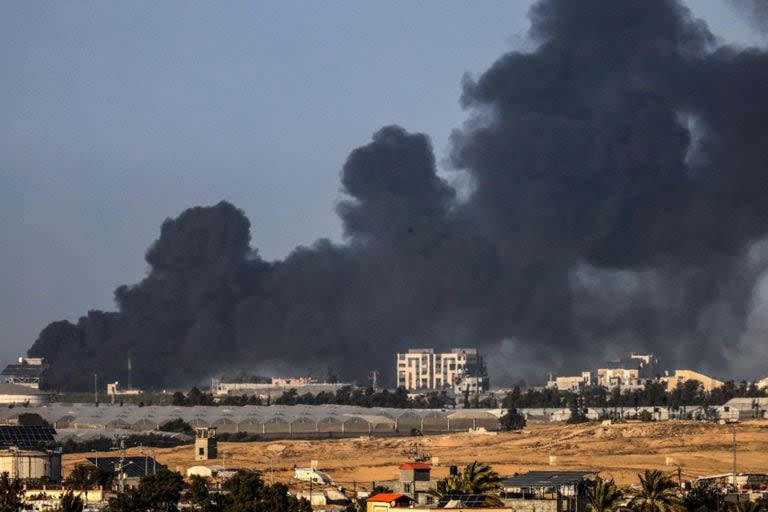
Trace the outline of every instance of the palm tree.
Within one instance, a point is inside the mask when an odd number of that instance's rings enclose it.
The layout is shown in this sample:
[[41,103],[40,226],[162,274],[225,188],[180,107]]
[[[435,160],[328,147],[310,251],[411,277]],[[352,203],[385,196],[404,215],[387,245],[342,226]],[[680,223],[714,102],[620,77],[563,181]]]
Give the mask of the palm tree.
[[599,478],[594,482],[594,486],[590,487],[587,494],[587,506],[594,512],[606,512],[614,510],[617,506],[618,502],[621,498],[621,493],[615,484],[613,480],[604,480]]
[[494,493],[498,491],[501,487],[501,479],[497,473],[491,469],[489,465],[475,461],[465,467],[462,473],[458,475],[452,475],[445,479],[438,482],[436,489],[428,491],[430,495],[441,498],[449,494],[488,494],[486,504],[497,506],[502,504],[501,500]]
[[462,480],[466,493],[475,494],[482,494],[490,492],[495,492],[501,488],[501,478],[488,464],[475,462],[467,465],[463,472]]
[[638,475],[641,486],[640,492],[630,501],[629,506],[632,509],[639,512],[679,512],[684,510],[682,501],[677,492],[677,486],[667,474],[657,470],[645,470],[644,475]]
[[734,512],[765,512],[766,508],[765,504],[760,501],[743,501],[732,505],[729,509],[729,511]]

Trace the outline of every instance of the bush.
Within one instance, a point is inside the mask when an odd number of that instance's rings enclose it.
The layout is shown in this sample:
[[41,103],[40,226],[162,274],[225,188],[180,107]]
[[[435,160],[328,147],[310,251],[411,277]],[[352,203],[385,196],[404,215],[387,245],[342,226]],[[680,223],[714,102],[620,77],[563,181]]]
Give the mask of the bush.
[[21,413],[18,417],[18,424],[21,426],[30,426],[53,427],[50,423],[37,413]]
[[159,428],[160,431],[168,432],[181,433],[189,435],[194,435],[194,430],[191,425],[180,418],[175,418],[177,419],[170,420],[162,424]]
[[503,430],[518,430],[524,428],[526,425],[526,421],[525,417],[522,413],[518,412],[516,408],[510,408],[500,419],[500,423]]

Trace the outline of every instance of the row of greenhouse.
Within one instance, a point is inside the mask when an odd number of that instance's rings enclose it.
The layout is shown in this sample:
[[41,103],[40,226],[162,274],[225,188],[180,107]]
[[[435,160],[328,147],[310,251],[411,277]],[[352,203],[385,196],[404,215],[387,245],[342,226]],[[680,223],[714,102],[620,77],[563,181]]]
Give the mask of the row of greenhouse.
[[37,413],[58,429],[122,429],[138,431],[158,430],[164,423],[178,418],[194,426],[215,426],[220,433],[249,433],[269,435],[327,434],[354,435],[377,433],[446,432],[466,431],[475,428],[499,430],[499,410],[429,410],[366,408],[346,406],[292,406],[194,407],[90,405],[86,404],[52,404],[34,408],[0,408],[0,421],[11,422],[21,414],[28,412]]

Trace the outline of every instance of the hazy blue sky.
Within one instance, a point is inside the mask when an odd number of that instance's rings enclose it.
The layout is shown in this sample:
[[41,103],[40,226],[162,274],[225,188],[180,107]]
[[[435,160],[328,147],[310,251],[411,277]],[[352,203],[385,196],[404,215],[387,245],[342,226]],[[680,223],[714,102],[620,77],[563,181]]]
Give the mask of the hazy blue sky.
[[[438,158],[445,157],[449,133],[465,119],[458,102],[462,73],[480,73],[505,51],[525,47],[528,0],[509,2],[207,2],[29,2],[20,0],[0,2],[0,149],[0,363],[25,350],[48,322],[65,318],[73,320],[91,308],[113,309],[112,292],[118,284],[137,282],[145,274],[144,251],[157,236],[162,220],[194,205],[230,200],[245,211],[252,223],[253,244],[266,258],[281,258],[297,245],[323,237],[341,239],[334,206],[339,196],[338,170],[351,149],[366,142],[381,125],[396,123],[432,136]],[[756,44],[758,35],[722,0],[689,0],[689,5],[721,38],[740,44]]]

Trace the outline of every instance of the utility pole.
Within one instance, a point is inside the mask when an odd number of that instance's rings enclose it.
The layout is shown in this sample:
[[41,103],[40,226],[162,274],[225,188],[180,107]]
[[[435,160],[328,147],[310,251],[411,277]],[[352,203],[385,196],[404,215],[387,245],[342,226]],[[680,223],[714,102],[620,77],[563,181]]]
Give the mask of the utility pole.
[[99,401],[98,400],[98,374],[94,372],[94,401],[95,405],[98,405]]
[[369,372],[369,379],[371,380],[372,384],[372,388],[375,392],[377,389],[377,381],[379,374],[378,370],[373,370]]
[[737,464],[736,459],[736,428],[737,427],[733,426],[732,431],[732,483],[735,489],[736,487],[736,468]]

